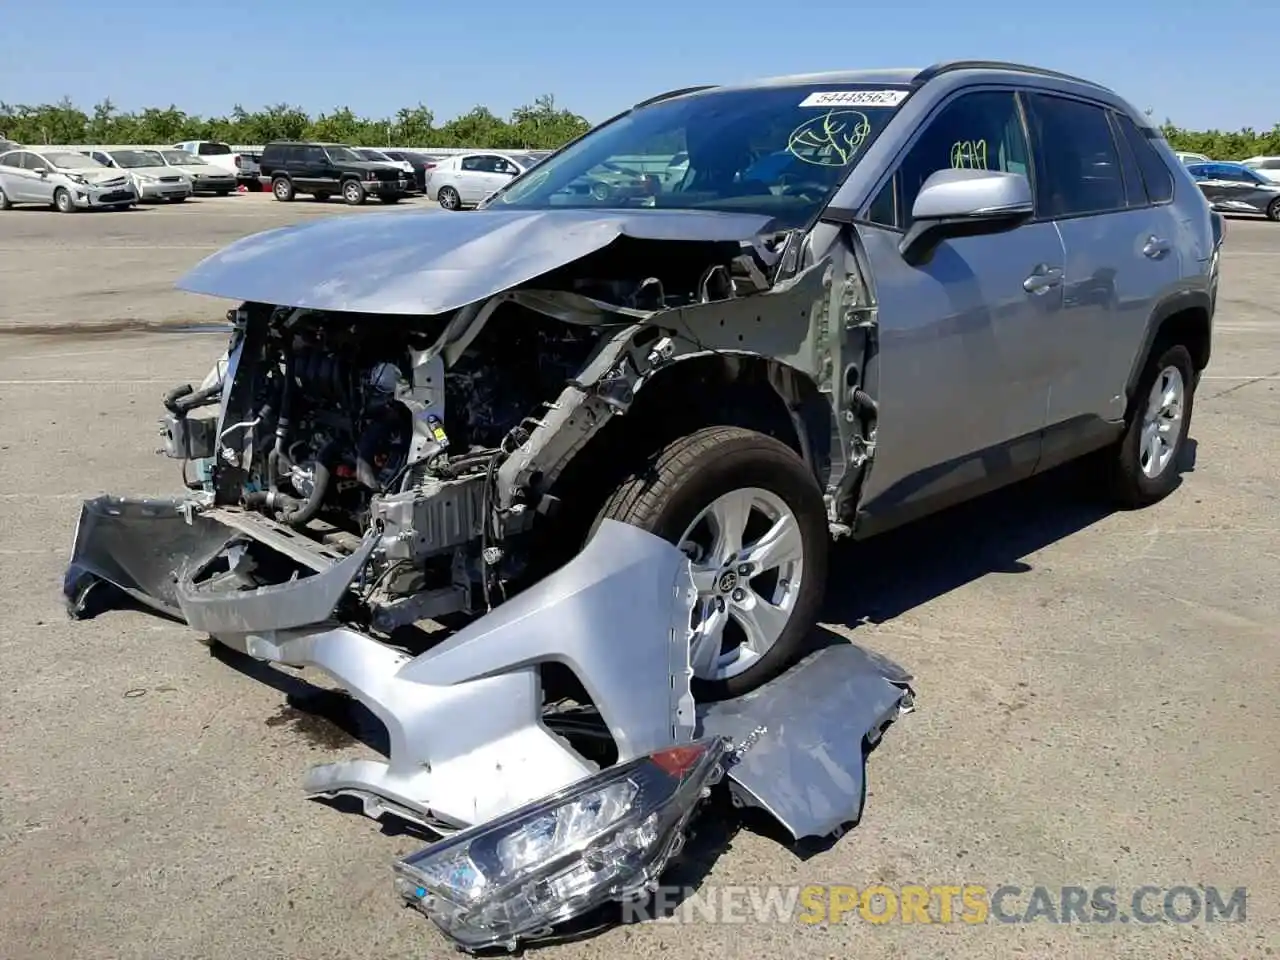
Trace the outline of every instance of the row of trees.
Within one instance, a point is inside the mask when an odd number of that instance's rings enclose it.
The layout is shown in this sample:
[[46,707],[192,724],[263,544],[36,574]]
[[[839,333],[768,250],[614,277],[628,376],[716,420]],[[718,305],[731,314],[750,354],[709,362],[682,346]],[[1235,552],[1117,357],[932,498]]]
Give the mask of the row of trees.
[[251,112],[238,105],[228,116],[206,118],[186,113],[175,106],[123,113],[108,99],[86,113],[67,99],[55,105],[12,105],[0,102],[0,135],[24,144],[159,144],[193,140],[214,140],[237,144],[262,144],[274,139],[310,139],[364,146],[482,147],[500,149],[551,149],[588,130],[588,120],[558,106],[549,94],[513,111],[507,120],[481,106],[437,126],[433,112],[424,105],[399,110],[394,117],[379,119],[361,118],[345,107],[313,117],[300,108],[282,104]]
[[[107,99],[86,113],[67,99],[55,105],[11,105],[0,102],[0,133],[21,143],[90,144],[153,144],[205,139],[244,144],[261,144],[274,139],[314,139],[363,146],[392,146],[480,147],[504,149],[551,149],[588,130],[586,118],[557,107],[553,96],[546,95],[513,111],[506,120],[482,105],[437,126],[433,112],[424,105],[399,110],[394,117],[379,119],[361,118],[345,107],[313,117],[300,108],[282,104],[251,112],[238,105],[228,116],[205,118],[183,112],[176,107],[146,109],[136,113],[120,111]],[[1167,120],[1161,128],[1175,149],[1202,153],[1216,159],[1241,159],[1255,155],[1280,155],[1280,123],[1264,133],[1248,128],[1237,131],[1188,131]]]

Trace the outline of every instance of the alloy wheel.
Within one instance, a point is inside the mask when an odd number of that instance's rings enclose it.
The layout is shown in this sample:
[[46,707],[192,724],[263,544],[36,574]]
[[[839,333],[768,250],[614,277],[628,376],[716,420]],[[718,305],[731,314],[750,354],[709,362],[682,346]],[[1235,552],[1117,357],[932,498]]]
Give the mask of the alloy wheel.
[[741,488],[718,497],[700,512],[677,543],[689,557],[698,594],[692,625],[691,661],[695,677],[710,681],[725,680],[744,672],[776,644],[792,616],[804,574],[804,546],[800,525],[794,513],[778,495],[760,488]]
[[1162,474],[1176,454],[1180,436],[1186,390],[1182,372],[1175,366],[1167,366],[1161,370],[1152,386],[1143,418],[1139,446],[1139,464],[1145,476],[1153,480]]

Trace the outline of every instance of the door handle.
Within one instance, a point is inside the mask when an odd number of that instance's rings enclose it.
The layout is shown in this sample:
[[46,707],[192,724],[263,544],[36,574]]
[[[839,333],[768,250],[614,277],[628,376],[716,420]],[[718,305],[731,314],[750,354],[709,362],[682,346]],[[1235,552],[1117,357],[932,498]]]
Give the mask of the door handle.
[[1030,276],[1025,279],[1022,284],[1025,291],[1037,295],[1042,294],[1062,283],[1063,271],[1058,268],[1051,268],[1044,264],[1037,266]]
[[1158,238],[1153,235],[1148,238],[1142,249],[1142,253],[1146,256],[1154,259],[1162,256],[1169,251],[1171,247],[1168,241]]

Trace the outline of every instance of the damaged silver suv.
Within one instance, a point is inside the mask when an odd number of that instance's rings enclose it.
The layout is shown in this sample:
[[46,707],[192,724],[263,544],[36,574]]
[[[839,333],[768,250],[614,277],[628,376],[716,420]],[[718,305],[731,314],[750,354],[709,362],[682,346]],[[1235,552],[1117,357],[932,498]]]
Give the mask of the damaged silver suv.
[[1198,377],[1209,361],[1222,229],[1196,185],[1145,117],[1112,92],[1085,80],[1011,64],[960,61],[927,69],[814,75],[669,92],[617,115],[510,182],[470,214],[401,213],[336,218],[247,237],[199,264],[178,286],[237,302],[227,354],[201,385],[177,388],[165,399],[167,455],[186,461],[185,525],[128,539],[129,518],[148,515],[146,502],[104,498],[86,505],[66,590],[73,609],[84,609],[88,589],[105,581],[210,633],[252,637],[334,621],[394,647],[416,623],[495,608],[575,557],[605,519],[632,524],[677,546],[690,558],[696,591],[690,646],[694,697],[705,704],[762,686],[797,660],[820,610],[832,537],[863,537],[1088,453],[1107,461],[1112,489],[1129,506],[1153,502],[1173,489]]

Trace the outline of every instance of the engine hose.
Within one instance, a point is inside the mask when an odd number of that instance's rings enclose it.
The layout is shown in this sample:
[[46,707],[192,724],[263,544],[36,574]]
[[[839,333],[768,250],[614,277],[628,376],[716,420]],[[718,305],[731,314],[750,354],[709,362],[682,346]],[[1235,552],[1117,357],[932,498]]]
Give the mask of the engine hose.
[[[322,449],[317,457],[314,472],[313,487],[309,497],[298,507],[287,506],[281,513],[280,520],[287,525],[295,527],[303,526],[317,515],[327,494],[331,479],[331,465],[335,463],[341,448],[336,442],[331,442]],[[287,499],[283,497],[276,498],[282,501]]]
[[287,345],[284,349],[285,366],[284,380],[281,390],[279,415],[277,419],[275,444],[267,459],[267,476],[269,488],[272,492],[277,491],[280,472],[280,461],[286,458],[284,449],[289,433],[295,363],[293,352]]

